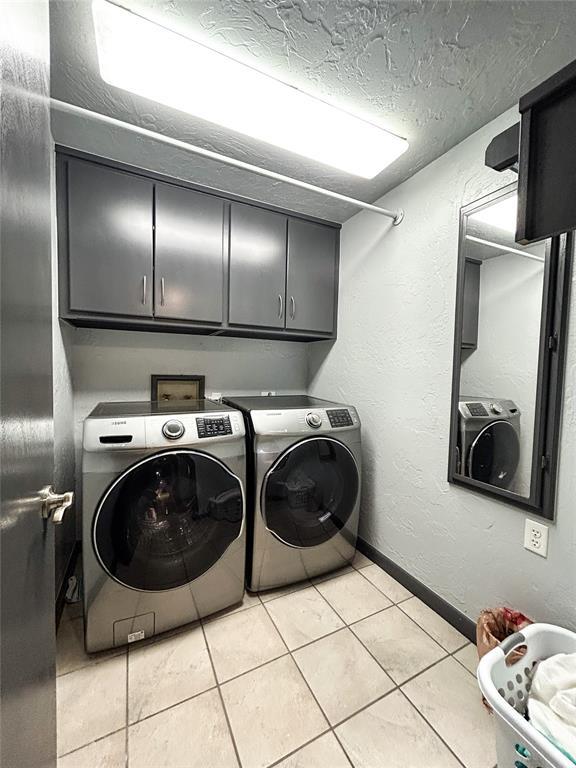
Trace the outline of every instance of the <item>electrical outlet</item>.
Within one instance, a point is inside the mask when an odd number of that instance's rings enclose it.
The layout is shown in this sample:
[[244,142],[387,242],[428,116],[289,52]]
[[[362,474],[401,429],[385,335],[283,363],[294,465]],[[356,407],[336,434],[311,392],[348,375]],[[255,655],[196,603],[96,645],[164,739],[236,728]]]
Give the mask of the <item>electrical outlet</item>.
[[264,396],[276,396],[276,391],[261,391],[261,395]]
[[525,522],[524,543],[524,547],[528,550],[543,557],[547,557],[548,543],[548,526],[542,524],[527,518]]
[[222,401],[222,393],[218,392],[212,392],[209,397],[208,399],[212,401],[217,403],[221,403]]

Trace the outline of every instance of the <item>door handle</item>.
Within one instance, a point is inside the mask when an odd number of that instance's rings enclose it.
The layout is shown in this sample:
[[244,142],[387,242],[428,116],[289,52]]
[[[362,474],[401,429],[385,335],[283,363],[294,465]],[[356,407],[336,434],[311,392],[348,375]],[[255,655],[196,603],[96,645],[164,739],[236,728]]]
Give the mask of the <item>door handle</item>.
[[293,296],[291,296],[290,299],[290,303],[291,307],[290,314],[292,320],[295,319],[296,309],[296,304],[295,300]]
[[160,293],[161,295],[160,300],[161,306],[164,306],[165,302],[165,279],[166,278],[162,277],[160,283]]
[[74,493],[71,491],[60,494],[55,493],[52,486],[50,485],[41,489],[39,493],[42,501],[42,517],[48,520],[51,516],[53,524],[62,524],[64,513],[72,504],[74,499]]
[[283,313],[283,299],[281,294],[279,294],[278,297],[279,304],[278,317],[282,319]]
[[142,304],[144,305],[146,304],[147,294],[147,277],[148,276],[144,275],[142,281]]

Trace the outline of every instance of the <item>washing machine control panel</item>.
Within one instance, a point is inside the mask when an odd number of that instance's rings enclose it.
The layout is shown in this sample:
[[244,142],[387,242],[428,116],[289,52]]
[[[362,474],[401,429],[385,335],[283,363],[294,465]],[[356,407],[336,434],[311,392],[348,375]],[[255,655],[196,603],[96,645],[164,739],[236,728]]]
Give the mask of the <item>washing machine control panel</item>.
[[306,415],[306,423],[311,427],[316,429],[322,426],[322,417],[317,413],[311,412]]
[[171,419],[164,424],[162,428],[162,433],[167,439],[174,440],[178,439],[183,436],[185,432],[185,428],[181,421],[175,419]]
[[198,436],[201,439],[228,435],[232,435],[233,433],[230,416],[220,416],[218,417],[197,417],[196,421]]
[[352,418],[350,412],[346,407],[342,409],[330,409],[326,411],[331,427],[341,427],[352,426],[353,424]]
[[187,446],[205,442],[210,438],[216,440],[243,438],[245,434],[244,420],[240,412],[216,412],[201,417],[194,414],[156,415],[110,419],[101,418],[87,419],[84,424],[84,450],[91,452],[108,452],[118,450],[140,450],[144,448],[164,448],[170,446]]

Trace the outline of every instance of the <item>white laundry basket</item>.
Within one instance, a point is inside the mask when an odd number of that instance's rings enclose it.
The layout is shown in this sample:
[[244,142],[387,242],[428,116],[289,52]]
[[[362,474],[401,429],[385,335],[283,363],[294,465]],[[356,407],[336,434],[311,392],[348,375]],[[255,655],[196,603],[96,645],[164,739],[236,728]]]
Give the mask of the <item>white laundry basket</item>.
[[[576,633],[553,625],[539,623],[531,625],[507,638],[496,648],[487,653],[480,661],[477,672],[480,689],[493,710],[495,715],[496,745],[498,760],[498,768],[575,768],[575,764],[571,761],[525,719],[533,669],[537,662],[559,653],[576,653]],[[527,648],[525,654],[515,663],[508,666],[506,660],[514,650],[521,647]]]

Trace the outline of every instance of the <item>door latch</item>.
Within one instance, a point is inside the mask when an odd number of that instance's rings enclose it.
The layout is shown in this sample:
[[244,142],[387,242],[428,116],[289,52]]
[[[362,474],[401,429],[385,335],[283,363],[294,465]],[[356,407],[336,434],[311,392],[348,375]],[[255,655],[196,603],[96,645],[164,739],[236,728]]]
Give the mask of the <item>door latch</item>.
[[60,494],[55,493],[52,485],[43,487],[39,492],[42,502],[42,517],[48,520],[51,516],[53,524],[61,524],[66,510],[72,505],[75,494],[71,491]]

